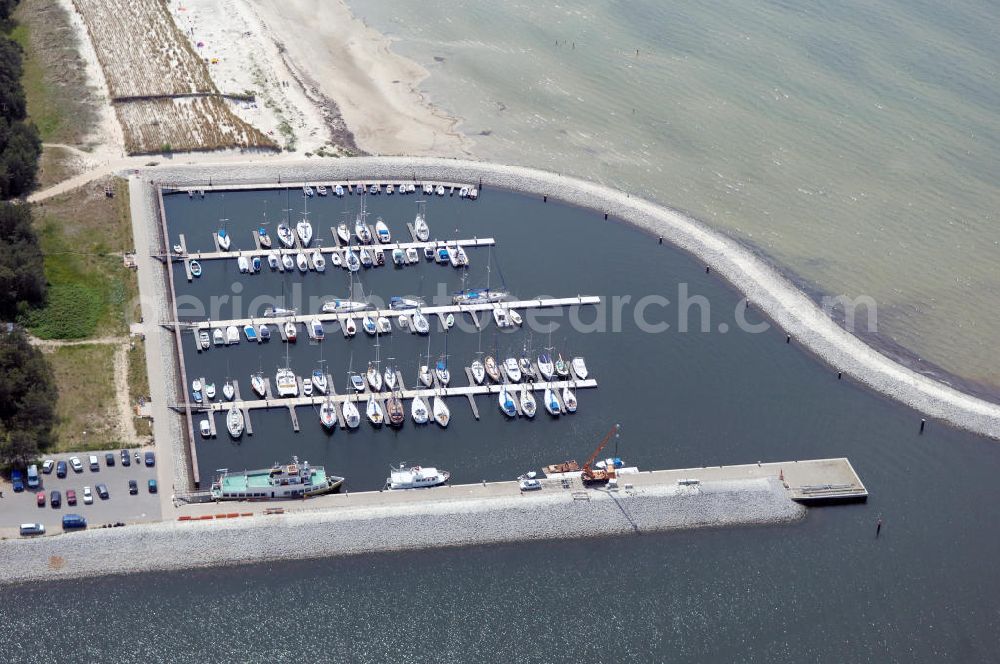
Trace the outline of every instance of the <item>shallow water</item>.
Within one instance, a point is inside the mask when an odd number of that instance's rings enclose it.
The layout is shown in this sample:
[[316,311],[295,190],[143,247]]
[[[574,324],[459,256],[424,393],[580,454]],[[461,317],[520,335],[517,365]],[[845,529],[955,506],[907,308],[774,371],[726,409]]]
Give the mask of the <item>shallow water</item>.
[[477,156],[584,176],[675,206],[759,248],[814,291],[872,297],[879,303],[878,325],[882,346],[908,348],[911,362],[930,372],[940,367],[973,381],[1000,387],[1000,358],[992,351],[1000,321],[1000,272],[995,256],[1000,242],[995,203],[1000,199],[1000,96],[997,78],[1000,44],[994,36],[1000,17],[998,5],[970,0],[948,4],[886,0],[841,3],[723,2],[540,3],[433,0],[417,4],[373,0],[348,4],[367,23],[398,40],[393,49],[425,65],[432,74],[421,86],[432,102],[464,121],[461,129],[473,138]]
[[[920,436],[918,414],[842,379],[785,340],[781,331],[718,333],[719,322],[734,323],[740,297],[686,256],[633,229],[575,208],[488,190],[474,205],[451,199],[429,201],[428,218],[435,235],[470,236],[489,228],[499,242],[492,266],[516,294],[665,294],[675,301],[678,282],[711,301],[710,333],[678,333],[676,305],[650,309],[649,318],[671,321],[671,331],[653,335],[638,331],[627,306],[621,333],[554,332],[552,345],[585,355],[600,388],[579,392],[580,412],[563,419],[505,422],[491,399],[480,402],[482,421],[474,423],[464,402],[453,400],[454,423],[444,432],[408,424],[398,433],[363,426],[356,434],[323,434],[317,421],[300,409],[303,433],[292,435],[286,414],[254,415],[256,434],[235,445],[221,438],[198,443],[202,469],[267,465],[295,453],[344,473],[353,489],[376,487],[391,461],[434,462],[453,470],[457,481],[509,478],[521,471],[570,456],[582,458],[614,420],[623,423],[620,455],[646,469],[848,455],[872,495],[867,504],[814,509],[798,524],[393,554],[86,580],[0,589],[0,648],[10,661],[205,661],[256,661],[297,657],[343,661],[577,661],[581,659],[656,661],[988,661],[997,652],[999,579],[990,563],[1000,555],[1000,535],[991,508],[999,499],[1000,445],[932,423]],[[167,198],[172,233],[185,231],[191,248],[201,247],[224,213],[237,243],[246,241],[266,195],[254,193],[208,199]],[[197,357],[187,341],[187,363],[219,379],[284,362],[283,343],[212,350]],[[425,265],[398,271],[388,267],[364,273],[365,286],[379,295],[432,292],[431,281],[458,278],[451,268]],[[243,283],[243,293],[279,292],[282,279],[270,274],[236,278],[234,266],[209,263],[196,291],[225,290]],[[342,376],[348,362],[374,357],[370,340],[329,335],[322,352]],[[380,349],[398,359],[409,381],[425,341],[394,331]],[[414,199],[381,197],[370,205],[397,233],[411,216]],[[304,278],[311,291],[343,294],[347,280],[333,271]],[[453,363],[475,354],[478,334],[452,332],[448,350]],[[290,354],[293,366],[304,372],[319,357],[319,348],[300,341]],[[313,221],[336,219],[349,201],[311,204]],[[486,250],[474,251],[470,283],[485,275]],[[499,349],[521,348],[527,334],[498,335]],[[69,633],[75,642],[26,635]],[[433,352],[443,352],[441,333],[431,335]],[[885,526],[876,540],[874,523],[881,515]],[[491,330],[483,335],[484,348],[494,344]],[[273,211],[283,197],[271,193]]]

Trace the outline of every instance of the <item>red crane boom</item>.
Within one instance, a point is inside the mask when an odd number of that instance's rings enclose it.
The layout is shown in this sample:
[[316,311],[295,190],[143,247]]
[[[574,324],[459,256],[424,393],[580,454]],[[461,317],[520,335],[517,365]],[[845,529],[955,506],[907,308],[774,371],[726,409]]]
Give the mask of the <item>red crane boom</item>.
[[610,440],[613,434],[616,434],[620,428],[620,424],[615,424],[609,431],[599,445],[586,461],[583,467],[581,478],[584,483],[601,482],[605,482],[614,477],[615,473],[614,468],[600,469],[596,470],[592,469],[592,464]]

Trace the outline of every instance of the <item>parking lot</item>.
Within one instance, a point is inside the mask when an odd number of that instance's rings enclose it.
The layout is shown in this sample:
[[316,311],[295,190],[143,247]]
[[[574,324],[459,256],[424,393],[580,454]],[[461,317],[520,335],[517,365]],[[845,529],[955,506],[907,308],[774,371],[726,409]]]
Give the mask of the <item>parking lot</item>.
[[[43,474],[39,463],[40,488],[14,493],[10,484],[5,481],[3,497],[0,501],[0,529],[16,529],[22,523],[43,523],[48,534],[62,532],[61,521],[64,514],[77,514],[86,517],[89,529],[114,522],[132,523],[159,520],[161,515],[160,496],[149,492],[147,485],[148,479],[157,479],[156,468],[144,466],[143,458],[144,450],[140,450],[140,460],[136,462],[134,449],[129,451],[131,466],[123,466],[119,450],[66,454],[46,457],[67,463],[66,478],[58,478],[55,465],[51,473]],[[50,495],[53,490],[59,491],[62,498],[61,507],[53,508],[50,504]],[[69,459],[75,455],[83,464],[83,472],[74,472]],[[84,486],[89,486],[93,494],[93,504],[84,504],[83,492]],[[66,492],[69,488],[76,491],[77,503],[74,507],[67,503]],[[99,497],[96,484],[106,484],[109,496],[106,500]],[[39,490],[45,492],[45,507],[36,506],[36,494]],[[99,470],[91,470],[88,459],[91,454],[98,458]],[[136,480],[139,493],[130,496],[128,480]],[[105,459],[106,452],[114,453],[114,465],[109,468]]]

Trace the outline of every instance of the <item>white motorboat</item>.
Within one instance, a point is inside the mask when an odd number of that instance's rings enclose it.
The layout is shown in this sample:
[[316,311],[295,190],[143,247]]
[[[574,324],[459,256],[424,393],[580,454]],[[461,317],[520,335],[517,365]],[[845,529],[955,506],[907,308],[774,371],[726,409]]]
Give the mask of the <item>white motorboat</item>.
[[511,324],[507,316],[506,311],[500,308],[493,308],[493,316],[496,324],[498,328],[504,328],[511,327]]
[[226,342],[224,331],[220,328],[214,328],[212,334],[212,340],[214,345],[222,345]]
[[352,429],[356,429],[360,423],[360,414],[354,401],[348,400],[343,403],[342,408],[342,412],[347,426]]
[[446,471],[440,471],[434,467],[423,468],[419,466],[415,466],[405,469],[403,463],[397,468],[392,468],[386,482],[385,488],[391,490],[398,490],[427,488],[444,484],[449,480],[451,474]]
[[390,320],[386,317],[380,316],[377,320],[378,331],[382,334],[386,334],[391,333],[392,327]]
[[194,392],[198,392],[202,391],[203,387],[203,383],[202,383],[201,379],[194,379],[192,382],[192,389]]
[[448,313],[444,318],[444,328],[449,329],[453,327],[455,323],[455,317],[453,313]]
[[272,252],[267,255],[267,260],[269,268],[273,270],[277,270],[279,266],[280,260],[277,254]]
[[366,314],[363,318],[362,322],[362,326],[366,333],[367,333],[371,336],[375,336],[378,332],[378,328],[376,322],[370,317],[372,316]]
[[258,332],[258,340],[262,342],[269,341],[271,337],[271,333],[270,329],[268,325],[263,323],[259,325]]
[[560,407],[554,392],[550,387],[546,387],[543,397],[544,405],[549,414],[553,416],[559,416],[561,412]]
[[498,394],[498,404],[501,411],[507,416],[512,418],[517,416],[517,410],[516,405],[507,388],[505,383]]
[[316,193],[320,196],[325,196],[329,193],[325,185],[317,185],[316,189]]
[[470,369],[474,380],[476,384],[483,384],[486,376],[485,368],[482,362],[478,358],[472,362]]
[[292,270],[294,268],[295,264],[294,260],[291,254],[282,254],[282,265],[285,270],[288,271]]
[[359,254],[359,258],[360,262],[363,267],[371,267],[374,261],[371,253],[367,247],[361,247]]
[[387,185],[386,190],[387,195],[391,195],[393,194],[395,189],[394,185],[390,183],[390,184]]
[[286,321],[284,324],[284,330],[287,341],[293,343],[297,340],[297,328],[295,323],[291,321]]
[[562,399],[567,411],[570,413],[576,412],[577,408],[577,401],[575,395],[570,387],[567,386],[562,389]]
[[419,253],[415,247],[408,247],[405,252],[406,261],[411,264],[419,261]]
[[406,329],[409,327],[410,317],[406,314],[402,314],[397,317],[397,323],[401,329]]
[[350,231],[348,226],[346,223],[342,223],[337,226],[337,234],[340,240],[346,244],[350,244]]
[[334,190],[334,194],[338,197],[343,197],[344,195],[344,189],[342,185],[339,184],[335,186]]
[[215,399],[217,393],[216,388],[214,382],[212,383],[207,383],[205,386],[205,396],[209,399]]
[[341,320],[340,323],[345,337],[351,337],[355,336],[357,329],[356,323],[353,318],[349,317]]
[[434,189],[433,185],[429,184],[424,184],[422,188],[423,193],[428,195],[432,195],[434,191]]
[[231,238],[225,228],[220,228],[217,234],[217,238],[219,249],[223,251],[228,251],[231,246]]
[[448,426],[450,419],[450,411],[443,398],[436,394],[433,399],[433,416],[436,423],[443,428]]
[[429,420],[429,411],[426,403],[422,397],[416,395],[411,402],[411,414],[413,421],[417,424],[426,424]]
[[466,267],[469,263],[468,256],[464,248],[460,245],[455,248],[454,252],[454,256],[453,263],[458,267]]
[[227,344],[238,344],[240,341],[240,334],[239,329],[236,325],[231,325],[226,328],[226,340]]
[[478,198],[478,194],[479,194],[478,190],[476,187],[472,187],[469,192],[468,197],[468,198],[472,200],[476,200]]
[[429,334],[429,323],[424,315],[417,309],[412,315],[412,321],[413,329],[419,334]]
[[462,267],[460,260],[458,251],[460,247],[456,246],[457,247],[449,248],[448,258],[453,268],[454,267]]
[[211,436],[211,425],[208,419],[202,419],[199,424],[200,433],[203,438],[207,438]]
[[329,386],[326,375],[319,369],[315,369],[312,373],[311,378],[311,382],[318,391],[322,394],[326,394]]
[[508,319],[510,320],[510,322],[517,326],[521,326],[523,320],[520,314],[516,310],[512,309],[507,309],[506,311]]
[[341,267],[344,265],[343,258],[340,252],[335,250],[331,254],[330,260],[332,264],[336,267]]
[[264,377],[260,372],[255,374],[251,375],[251,385],[253,390],[261,397],[266,397],[266,383]]
[[391,296],[389,304],[390,309],[397,311],[418,308],[421,304],[419,300],[396,296]]
[[278,369],[276,376],[276,386],[279,397],[294,397],[298,395],[298,383],[295,374],[288,368]]
[[352,249],[348,249],[345,255],[345,259],[346,265],[351,272],[356,272],[360,269],[361,265],[360,261],[358,257]]
[[584,359],[580,356],[572,358],[571,364],[573,371],[579,379],[583,380],[587,378],[588,372]]
[[397,248],[392,251],[392,260],[395,265],[400,266],[405,265],[407,261],[405,252],[401,248]]
[[370,363],[366,374],[368,382],[373,391],[380,391],[382,388],[382,376],[378,368],[374,363]]
[[385,223],[381,217],[376,219],[375,229],[377,238],[379,242],[385,244],[391,242],[391,235],[387,225]]
[[413,226],[414,235],[419,242],[426,242],[429,238],[430,231],[425,216],[425,212],[421,209],[416,215]]
[[322,311],[326,313],[342,314],[363,311],[369,308],[369,304],[367,302],[336,299],[325,302],[322,306]]
[[277,227],[277,235],[280,242],[283,245],[287,248],[291,248],[294,246],[295,242],[293,233],[290,227],[285,223],[280,223]]
[[198,334],[199,347],[206,350],[211,346],[211,341],[207,330],[201,330]]
[[444,196],[445,194],[445,189],[443,185],[438,185],[435,191],[435,193],[439,196]]
[[419,370],[418,377],[421,383],[427,387],[431,387],[433,383],[433,375],[427,365],[422,365]]
[[460,198],[465,198],[468,196],[469,188],[468,186],[464,186],[460,188],[459,193]]
[[312,337],[314,340],[321,341],[325,338],[325,329],[320,319],[314,318],[309,323]]
[[313,229],[311,223],[306,219],[304,218],[298,222],[296,226],[296,232],[302,244],[302,246],[307,247],[310,243],[313,237]]
[[262,315],[266,318],[272,318],[290,316],[295,315],[296,310],[279,307],[266,307]]
[[235,388],[231,380],[227,380],[224,384],[222,389],[223,395],[226,400],[233,400],[235,396]]
[[249,261],[247,257],[242,255],[238,257],[238,268],[241,273],[248,273],[250,269],[249,265]]
[[537,407],[535,398],[532,392],[526,386],[522,386],[520,397],[521,412],[526,416],[530,418],[534,417]]
[[307,378],[302,384],[302,393],[304,397],[311,397],[313,394],[313,386],[312,382]]
[[308,271],[309,267],[308,259],[304,253],[300,252],[296,256],[296,263],[298,268],[300,272],[304,273]]
[[307,185],[303,185],[303,192],[304,196],[308,197],[312,197],[314,194],[313,188]]
[[435,252],[433,244],[428,244],[423,247],[423,252],[425,259],[430,260],[434,260]]
[[326,429],[333,430],[337,422],[336,411],[336,406],[330,398],[328,398],[321,404],[319,413],[321,422]]
[[326,268],[326,262],[325,258],[322,253],[318,250],[314,250],[312,253],[312,261],[314,269],[318,272],[324,272]]
[[384,422],[384,413],[381,404],[375,399],[374,395],[370,395],[367,402],[366,409],[366,413],[369,420],[376,427],[381,426]]
[[548,381],[552,380],[555,374],[554,365],[550,354],[546,352],[539,354],[537,360],[537,364],[539,372],[544,380]]
[[366,389],[366,384],[364,376],[356,372],[352,372],[350,375],[350,384],[353,389],[357,392],[364,392]]
[[245,423],[244,413],[234,405],[228,410],[227,417],[227,428],[230,434],[234,439],[241,437],[244,431]]
[[377,195],[381,193],[381,184],[372,184],[369,188],[369,193],[372,195]]
[[516,359],[512,357],[508,357],[504,362],[504,366],[508,379],[512,382],[518,382],[521,380],[522,376],[520,368]]

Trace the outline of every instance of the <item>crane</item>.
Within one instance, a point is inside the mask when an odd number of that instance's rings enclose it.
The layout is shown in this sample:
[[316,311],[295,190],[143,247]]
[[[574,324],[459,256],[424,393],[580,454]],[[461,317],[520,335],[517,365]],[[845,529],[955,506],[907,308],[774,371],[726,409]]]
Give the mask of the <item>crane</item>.
[[620,429],[620,424],[615,424],[609,431],[599,445],[586,461],[583,467],[581,475],[581,479],[584,484],[605,483],[609,480],[615,477],[615,470],[613,466],[606,468],[593,469],[592,464],[610,440],[613,434],[617,436]]

